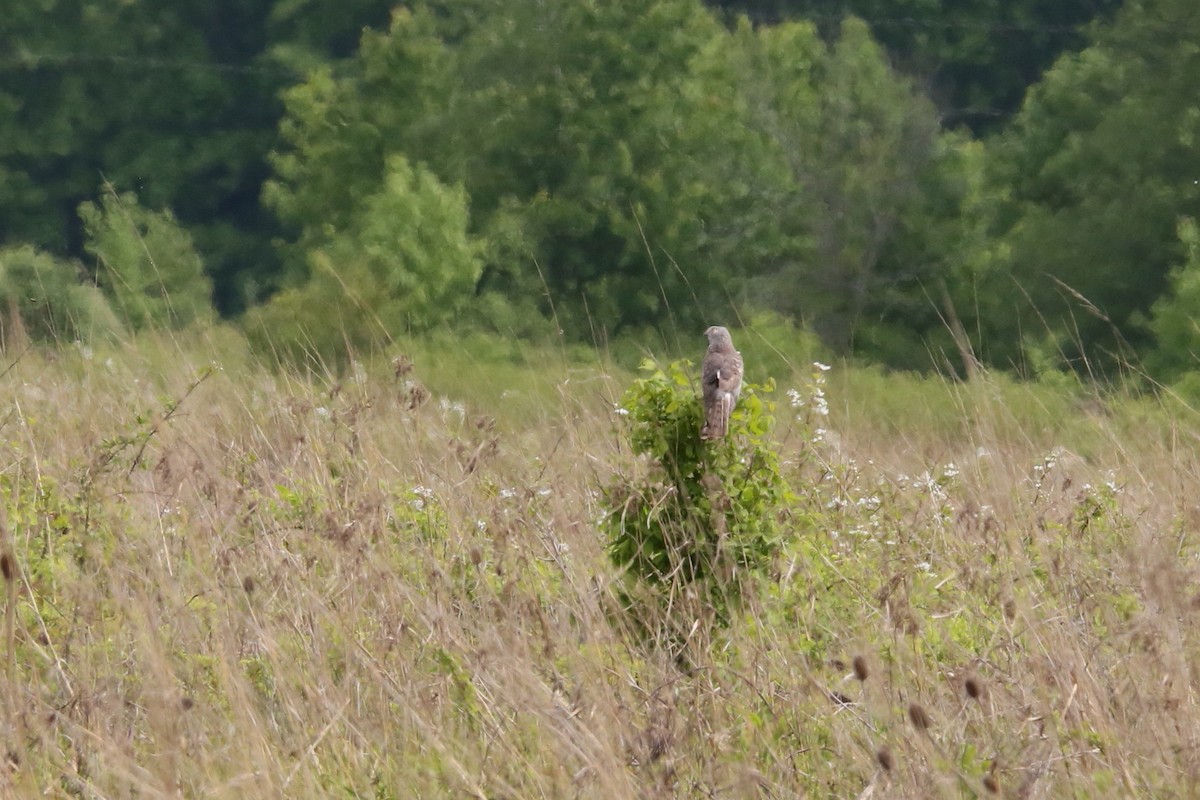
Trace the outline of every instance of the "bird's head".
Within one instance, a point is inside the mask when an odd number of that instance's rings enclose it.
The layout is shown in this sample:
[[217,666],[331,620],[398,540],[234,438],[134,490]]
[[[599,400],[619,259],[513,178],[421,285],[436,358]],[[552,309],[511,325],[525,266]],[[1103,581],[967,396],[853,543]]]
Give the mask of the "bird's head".
[[727,328],[720,326],[711,326],[704,332],[711,346],[726,344],[731,345],[731,338]]

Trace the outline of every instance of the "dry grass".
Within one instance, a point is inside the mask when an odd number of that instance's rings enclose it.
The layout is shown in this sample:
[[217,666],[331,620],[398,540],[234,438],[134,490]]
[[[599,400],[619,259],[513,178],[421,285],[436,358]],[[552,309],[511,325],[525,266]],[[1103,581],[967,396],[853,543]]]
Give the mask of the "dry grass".
[[[729,630],[711,628],[700,613],[685,657],[674,656],[619,611],[615,575],[597,535],[598,488],[630,465],[610,404],[626,379],[556,366],[514,367],[464,402],[438,393],[438,369],[418,357],[413,372],[398,376],[386,367],[333,384],[266,372],[241,355],[205,377],[205,345],[124,348],[110,354],[27,352],[0,380],[0,484],[7,516],[0,572],[9,588],[3,691],[6,794],[69,797],[937,797],[1190,796],[1199,783],[1197,504],[1200,482],[1190,426],[1143,402],[1103,406],[988,379],[969,387],[897,377],[831,375],[828,421],[780,400],[780,440],[797,500],[788,517],[793,534],[772,574]],[[811,398],[807,372],[776,378]],[[510,386],[503,403],[477,401]],[[427,399],[407,381],[433,387]]]

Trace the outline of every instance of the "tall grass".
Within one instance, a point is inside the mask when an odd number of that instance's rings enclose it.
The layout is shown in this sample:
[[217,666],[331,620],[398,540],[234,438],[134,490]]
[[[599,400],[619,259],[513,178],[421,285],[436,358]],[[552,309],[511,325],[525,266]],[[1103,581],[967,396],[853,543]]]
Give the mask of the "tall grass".
[[642,609],[626,610],[598,531],[601,488],[631,466],[614,402],[629,374],[558,350],[479,357],[436,342],[413,346],[402,360],[363,364],[338,379],[263,369],[230,335],[176,335],[103,347],[9,352],[0,381],[0,486],[5,514],[0,574],[8,586],[2,780],[7,795],[103,797],[935,797],[1190,796],[1200,779],[1198,531],[1195,418],[1147,400],[1098,397],[1081,388],[1026,385],[987,375],[969,384],[841,367],[815,374],[805,362],[777,372],[779,436],[795,500],[784,554],[729,627],[712,626],[697,612],[687,658],[656,642]]

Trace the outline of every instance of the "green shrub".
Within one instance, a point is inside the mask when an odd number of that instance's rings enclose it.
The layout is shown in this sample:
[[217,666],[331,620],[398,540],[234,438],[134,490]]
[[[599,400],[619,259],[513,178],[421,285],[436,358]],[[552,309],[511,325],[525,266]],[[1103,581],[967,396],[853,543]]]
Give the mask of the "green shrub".
[[112,333],[120,326],[100,291],[95,287],[82,283],[80,268],[76,263],[61,260],[28,246],[0,249],[0,337],[6,343],[23,334],[36,341],[64,341],[87,340],[94,336]]
[[285,290],[247,316],[247,333],[260,349],[273,349],[288,359],[342,364],[348,352],[383,348],[397,335],[415,331],[427,331],[453,318],[467,298],[472,297],[481,268],[476,245],[467,234],[467,195],[459,188],[447,187],[428,171],[399,156],[389,159],[383,188],[365,200],[356,217],[342,230],[334,231],[327,246],[308,252],[310,273],[305,284]]
[[715,442],[701,441],[702,407],[689,378],[690,361],[675,361],[664,371],[648,361],[641,366],[649,375],[635,381],[622,400],[621,409],[629,421],[628,432],[633,453],[649,458],[650,471],[642,478],[620,478],[606,490],[604,524],[611,560],[640,582],[670,599],[680,590],[698,589],[722,622],[727,619],[729,601],[740,597],[743,578],[767,568],[780,542],[780,520],[790,495],[780,472],[780,460],[768,437],[774,423],[774,404],[761,396],[774,391],[773,381],[764,386],[746,385],[732,418],[729,436]]
[[1190,399],[1200,397],[1196,391],[1198,383],[1194,374],[1200,370],[1197,354],[1200,350],[1200,328],[1197,324],[1197,313],[1200,308],[1200,227],[1195,219],[1185,218],[1178,223],[1178,236],[1184,252],[1183,262],[1172,269],[1169,278],[1169,289],[1153,305],[1150,319],[1144,322],[1155,338],[1157,347],[1147,358],[1147,365],[1156,378],[1165,382],[1177,382],[1176,389]]
[[109,189],[98,204],[90,202],[81,203],[79,212],[87,233],[86,247],[100,262],[98,282],[118,312],[134,331],[152,327],[179,329],[197,321],[206,322],[212,319],[212,286],[190,236],[178,223],[169,211],[155,212],[141,207],[133,193],[117,194]]

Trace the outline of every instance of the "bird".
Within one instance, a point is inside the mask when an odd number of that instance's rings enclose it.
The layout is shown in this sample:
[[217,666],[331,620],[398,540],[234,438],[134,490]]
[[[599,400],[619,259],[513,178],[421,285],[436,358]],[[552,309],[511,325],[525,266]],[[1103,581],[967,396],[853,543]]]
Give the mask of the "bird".
[[734,347],[728,330],[721,326],[710,326],[705,332],[709,345],[702,362],[702,389],[705,420],[700,433],[701,439],[708,440],[723,438],[728,432],[729,421],[741,390],[743,370],[743,360],[741,354]]

